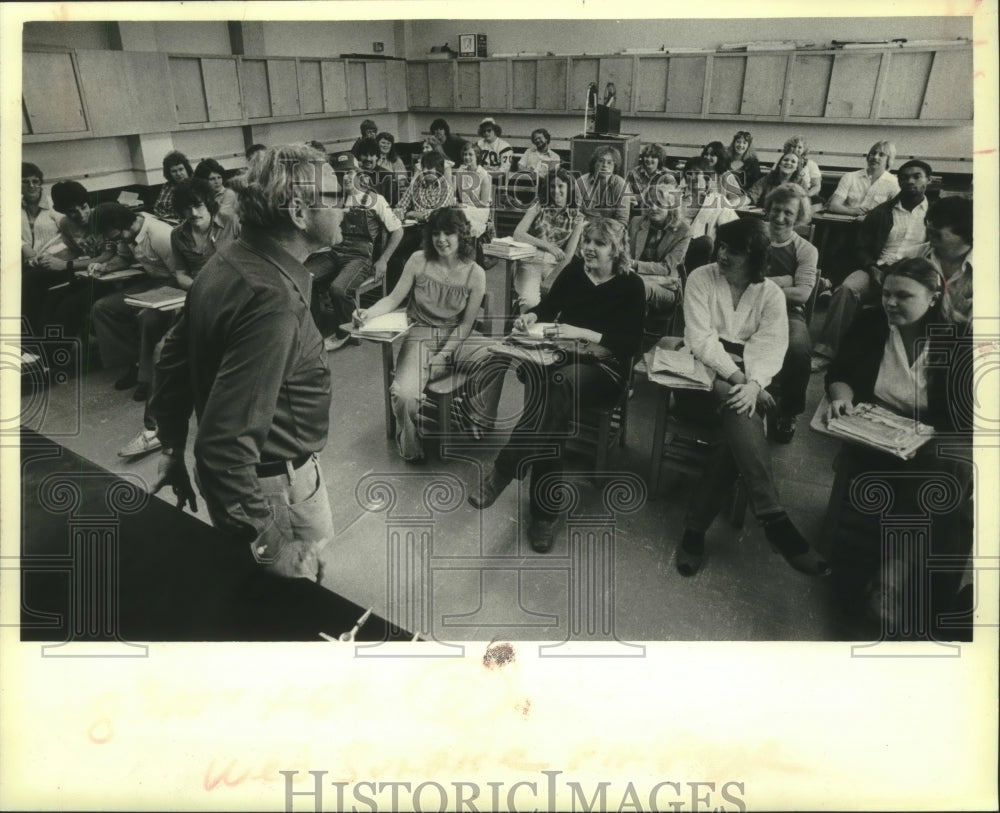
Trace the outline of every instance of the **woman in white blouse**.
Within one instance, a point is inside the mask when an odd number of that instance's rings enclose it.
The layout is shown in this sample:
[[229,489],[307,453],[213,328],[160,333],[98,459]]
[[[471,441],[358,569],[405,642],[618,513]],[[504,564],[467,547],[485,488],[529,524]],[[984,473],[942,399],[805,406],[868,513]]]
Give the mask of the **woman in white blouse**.
[[[900,630],[901,613],[917,611],[904,601],[903,579],[921,579],[909,587],[918,592],[928,617],[904,619],[910,629],[932,629],[934,638],[954,638],[958,628],[937,629],[939,615],[955,611],[962,570],[953,566],[971,553],[973,521],[973,471],[971,457],[973,418],[976,409],[973,340],[968,324],[951,324],[941,306],[947,290],[941,274],[925,257],[900,260],[887,271],[882,288],[882,307],[860,311],[825,377],[830,421],[852,413],[859,404],[872,403],[933,427],[937,434],[910,461],[854,444],[845,444],[835,461],[839,478],[844,478],[846,495],[859,492],[857,478],[878,476],[879,488],[889,492],[893,516],[923,518],[928,522],[923,542],[918,532],[902,536],[895,544],[887,545],[878,516],[868,512],[868,528],[844,512],[830,525],[835,540],[830,553],[837,560],[838,590],[848,609],[861,609],[888,625],[883,628]],[[937,568],[930,579],[931,557],[953,557],[951,568]],[[850,498],[840,511],[862,514],[865,507]]]
[[746,486],[755,516],[762,522],[766,538],[794,569],[812,576],[828,575],[829,567],[796,529],[782,506],[776,490],[762,412],[774,404],[765,389],[782,366],[789,338],[785,298],[780,288],[764,276],[769,239],[765,225],[757,219],[741,219],[717,228],[717,262],[693,270],[688,278],[684,297],[685,345],[716,377],[711,393],[678,392],[679,410],[694,415],[719,414],[723,439],[713,458],[704,468],[696,484],[687,511],[684,536],[677,551],[676,565],[681,575],[690,576],[698,571],[703,561],[705,534],[722,506],[728,488],[740,474]]

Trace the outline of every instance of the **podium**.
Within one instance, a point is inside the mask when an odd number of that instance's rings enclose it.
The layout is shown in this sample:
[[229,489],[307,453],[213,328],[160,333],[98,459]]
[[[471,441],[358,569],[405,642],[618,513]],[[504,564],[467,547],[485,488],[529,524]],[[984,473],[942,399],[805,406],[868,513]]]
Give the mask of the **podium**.
[[619,174],[626,178],[629,172],[637,165],[640,148],[640,139],[638,134],[625,134],[604,136],[596,134],[575,136],[571,138],[571,169],[582,174],[589,172],[589,165],[594,152],[600,146],[611,146],[617,149],[622,155],[622,166]]

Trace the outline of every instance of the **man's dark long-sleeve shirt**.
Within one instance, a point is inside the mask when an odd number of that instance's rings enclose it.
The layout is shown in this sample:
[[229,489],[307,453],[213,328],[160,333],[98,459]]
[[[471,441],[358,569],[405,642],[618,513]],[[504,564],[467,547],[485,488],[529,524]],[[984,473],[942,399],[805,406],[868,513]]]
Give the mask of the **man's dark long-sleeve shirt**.
[[528,311],[537,314],[539,321],[548,322],[553,320],[601,333],[600,344],[612,351],[624,370],[628,370],[632,359],[640,352],[645,311],[645,287],[637,274],[625,273],[616,275],[600,285],[595,285],[587,275],[581,258],[575,257],[557,277],[550,290],[540,303]]
[[192,407],[199,420],[194,451],[203,492],[234,521],[232,529],[249,538],[267,537],[273,527],[270,510],[262,495],[255,467],[260,462],[291,460],[324,448],[328,431],[331,383],[323,341],[309,310],[311,279],[308,271],[271,238],[245,230],[241,238],[220,249],[205,265],[188,294],[181,319],[169,333],[157,366],[151,412],[157,421],[159,436],[165,448],[183,449]]

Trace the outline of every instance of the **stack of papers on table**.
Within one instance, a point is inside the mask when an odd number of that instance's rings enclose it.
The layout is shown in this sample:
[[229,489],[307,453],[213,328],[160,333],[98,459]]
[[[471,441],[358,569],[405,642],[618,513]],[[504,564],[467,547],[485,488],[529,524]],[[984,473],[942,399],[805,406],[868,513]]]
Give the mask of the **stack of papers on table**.
[[125,303],[136,307],[166,310],[183,303],[186,298],[186,291],[173,287],[163,286],[145,292],[129,295],[124,298]]
[[933,427],[895,413],[879,405],[864,403],[856,405],[852,414],[839,417],[831,421],[827,420],[829,401],[825,396],[820,403],[810,425],[815,431],[890,454],[905,460],[911,459],[916,453],[935,433]]
[[521,259],[533,257],[536,251],[535,247],[529,244],[515,241],[510,237],[504,237],[492,241],[483,245],[483,251],[486,255],[501,257],[507,259]]
[[671,349],[657,345],[644,356],[650,381],[680,389],[710,390],[716,375],[686,349]]

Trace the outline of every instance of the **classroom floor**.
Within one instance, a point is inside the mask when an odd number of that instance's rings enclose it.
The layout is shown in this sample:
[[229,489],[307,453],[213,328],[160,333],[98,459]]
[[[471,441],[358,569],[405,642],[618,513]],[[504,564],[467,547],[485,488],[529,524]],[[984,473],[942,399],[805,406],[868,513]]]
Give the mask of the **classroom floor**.
[[[523,536],[527,520],[527,499],[514,482],[490,509],[480,512],[467,505],[464,496],[494,452],[471,440],[453,449],[455,458],[416,467],[405,465],[385,435],[380,347],[365,343],[329,354],[334,390],[329,441],[321,456],[338,534],[324,553],[326,587],[406,628],[440,640],[506,639],[599,642],[614,652],[630,652],[622,642],[666,640],[837,640],[867,638],[867,632],[850,626],[837,609],[830,582],[799,575],[771,550],[750,513],[739,531],[721,516],[709,532],[706,564],[694,578],[681,577],[674,566],[674,550],[679,540],[690,481],[664,474],[658,491],[631,513],[608,514],[586,471],[585,458],[566,461],[582,497],[567,521],[559,525],[554,550],[543,556],[532,551]],[[26,394],[21,398],[25,423],[43,434],[80,430],[59,442],[104,468],[154,480],[158,454],[126,462],[115,454],[141,427],[142,406],[111,386],[120,371],[91,369],[84,357],[82,374],[48,388],[43,410]],[[791,517],[807,538],[819,543],[833,474],[831,463],[838,444],[809,430],[807,422],[821,396],[822,375],[812,376],[807,408],[791,445],[772,445],[778,488]],[[638,376],[631,404],[626,448],[612,451],[609,469],[646,479],[656,400],[653,384]],[[518,409],[521,385],[508,374],[500,413]],[[502,270],[500,265],[487,274],[495,303],[500,301]],[[579,548],[568,545],[569,524],[586,542]],[[380,499],[383,510],[365,510]]]

